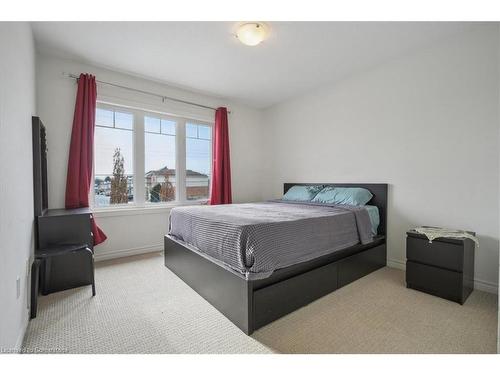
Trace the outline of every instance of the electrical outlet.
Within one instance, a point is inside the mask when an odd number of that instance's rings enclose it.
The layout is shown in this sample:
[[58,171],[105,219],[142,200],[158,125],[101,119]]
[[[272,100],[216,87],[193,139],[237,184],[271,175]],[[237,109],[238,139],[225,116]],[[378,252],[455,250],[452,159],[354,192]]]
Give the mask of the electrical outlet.
[[21,281],[19,276],[17,276],[16,281],[16,297],[18,300],[21,294]]

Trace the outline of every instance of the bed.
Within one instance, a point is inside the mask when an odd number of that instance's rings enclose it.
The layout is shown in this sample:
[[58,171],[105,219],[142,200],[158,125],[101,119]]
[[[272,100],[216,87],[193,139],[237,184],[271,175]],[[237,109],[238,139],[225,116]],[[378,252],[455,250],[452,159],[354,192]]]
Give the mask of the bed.
[[[169,232],[165,237],[164,257],[166,266],[247,334],[251,334],[255,330],[385,265],[386,259],[387,184],[320,184],[325,186],[346,187],[362,187],[374,194],[369,204],[378,211],[379,224],[374,234],[372,216],[366,209],[349,206],[317,205],[307,203],[276,201],[208,207],[185,207],[172,210]],[[318,184],[294,183],[284,183],[284,194],[294,185],[308,186]]]

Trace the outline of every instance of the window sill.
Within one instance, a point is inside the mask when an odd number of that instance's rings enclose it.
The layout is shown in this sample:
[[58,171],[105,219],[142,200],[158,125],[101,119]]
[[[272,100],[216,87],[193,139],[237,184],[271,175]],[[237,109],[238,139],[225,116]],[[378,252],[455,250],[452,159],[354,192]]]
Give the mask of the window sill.
[[97,218],[105,217],[126,216],[138,215],[157,214],[163,214],[168,212],[175,207],[197,205],[202,205],[207,204],[208,200],[200,200],[196,201],[176,202],[171,203],[161,204],[147,204],[144,206],[127,206],[107,208],[92,208],[93,215]]

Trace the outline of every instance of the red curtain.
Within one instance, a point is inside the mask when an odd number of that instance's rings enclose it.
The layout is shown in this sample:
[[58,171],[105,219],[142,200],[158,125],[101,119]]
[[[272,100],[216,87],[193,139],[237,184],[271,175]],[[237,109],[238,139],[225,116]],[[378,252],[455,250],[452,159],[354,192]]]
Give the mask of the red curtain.
[[216,109],[215,118],[215,124],[213,134],[213,174],[211,182],[211,192],[210,205],[227,204],[232,203],[231,184],[230,159],[229,142],[229,135],[227,113],[227,109],[223,107]]
[[[92,181],[93,155],[95,118],[97,92],[95,77],[89,74],[81,74],[78,80],[78,85],[73,124],[68,164],[65,203],[66,209],[85,207],[89,207],[89,194]],[[95,246],[105,241],[107,237],[96,224],[92,216],[91,221],[94,242]]]

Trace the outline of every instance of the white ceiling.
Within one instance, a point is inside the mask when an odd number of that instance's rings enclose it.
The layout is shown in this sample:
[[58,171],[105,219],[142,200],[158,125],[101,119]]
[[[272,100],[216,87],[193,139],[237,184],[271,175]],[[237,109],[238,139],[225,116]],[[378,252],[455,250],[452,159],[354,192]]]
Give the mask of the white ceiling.
[[270,22],[271,35],[264,43],[255,47],[243,46],[233,35],[236,22],[35,22],[33,27],[37,48],[61,56],[82,61],[157,80],[176,86],[211,93],[218,96],[239,100],[256,107],[263,108],[310,90],[336,81],[354,73],[367,69],[395,57],[425,46],[453,34],[482,26],[478,23],[394,22]]

